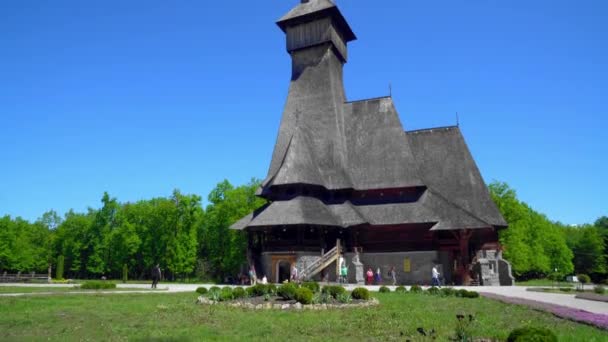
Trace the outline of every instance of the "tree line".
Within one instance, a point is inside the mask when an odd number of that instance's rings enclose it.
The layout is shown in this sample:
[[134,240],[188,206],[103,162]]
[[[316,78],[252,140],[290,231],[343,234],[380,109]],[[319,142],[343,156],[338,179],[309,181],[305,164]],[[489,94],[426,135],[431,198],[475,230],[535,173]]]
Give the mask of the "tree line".
[[254,195],[260,181],[253,180],[246,185],[235,187],[227,181],[220,182],[209,194],[207,208],[202,208],[200,195],[184,194],[176,190],[168,197],[162,197],[130,203],[121,203],[107,193],[102,196],[100,209],[89,208],[84,214],[70,211],[62,218],[54,211],[47,212],[39,219],[32,223],[20,218],[0,217],[0,271],[15,272],[46,272],[49,264],[63,269],[63,278],[122,278],[125,270],[129,279],[147,279],[153,266],[159,263],[167,279],[185,279],[191,277],[208,280],[222,280],[227,276],[237,274],[246,260],[246,238],[242,232],[229,230],[229,225],[265,203]]
[[594,281],[599,281],[607,278],[608,244],[608,217],[602,217],[596,220],[594,224],[587,224],[580,226],[569,226],[559,222],[552,221],[542,214],[535,211],[527,204],[517,198],[516,192],[505,183],[499,182],[494,182],[488,186],[492,197],[509,225],[508,229],[502,230],[500,234],[500,242],[504,249],[504,256],[512,265],[514,276],[518,279],[530,279],[551,276],[560,278],[567,275],[584,273],[591,276]]
[[[247,184],[236,187],[226,181],[217,184],[208,196],[208,205],[203,209],[201,196],[174,191],[171,196],[123,203],[104,192],[99,209],[90,208],[84,213],[70,211],[62,217],[51,210],[34,222],[8,216],[0,217],[0,272],[29,272],[46,273],[49,264],[63,270],[61,276],[68,278],[99,278],[103,276],[117,280],[125,275],[131,279],[147,279],[153,266],[159,263],[168,279],[224,280],[239,273],[246,262],[247,238],[243,232],[230,230],[229,225],[266,203],[254,194],[260,182],[254,179]],[[588,274],[597,281],[607,278],[608,232],[608,217],[599,218],[594,224],[573,227],[552,221],[517,198],[516,192],[505,183],[494,182],[488,186],[492,197],[510,227],[500,232],[500,241],[504,249],[504,257],[512,263],[514,276],[518,279],[525,279],[579,273]]]

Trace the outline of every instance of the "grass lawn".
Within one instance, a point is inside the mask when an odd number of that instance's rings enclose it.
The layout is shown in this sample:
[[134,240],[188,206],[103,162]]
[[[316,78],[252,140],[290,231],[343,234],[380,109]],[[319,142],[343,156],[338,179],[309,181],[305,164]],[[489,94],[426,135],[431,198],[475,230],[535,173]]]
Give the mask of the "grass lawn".
[[43,340],[108,340],[112,341],[129,340],[186,341],[215,340],[260,340],[325,341],[329,340],[402,341],[410,337],[415,341],[420,340],[416,328],[421,327],[438,331],[438,341],[447,341],[454,333],[457,313],[474,314],[476,318],[473,330],[475,337],[490,337],[505,340],[512,328],[528,325],[544,326],[556,332],[560,341],[608,341],[608,333],[595,328],[559,319],[551,315],[531,310],[521,306],[509,305],[486,299],[446,298],[413,294],[374,294],[382,303],[377,307],[340,310],[316,311],[249,311],[217,305],[213,306],[195,305],[196,293],[162,294],[66,295],[23,297],[0,297],[0,329],[4,341]]
[[[0,294],[13,293],[41,293],[50,292],[55,293],[76,292],[94,292],[99,290],[81,289],[78,287],[30,287],[8,286],[0,286]],[[105,289],[101,291],[163,291],[163,289],[153,289],[131,288],[118,288],[114,289]]]

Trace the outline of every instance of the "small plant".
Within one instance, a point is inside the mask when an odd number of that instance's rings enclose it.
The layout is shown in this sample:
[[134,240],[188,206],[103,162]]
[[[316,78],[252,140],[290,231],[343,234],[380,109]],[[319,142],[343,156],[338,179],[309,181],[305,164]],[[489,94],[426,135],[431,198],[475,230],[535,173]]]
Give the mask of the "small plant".
[[403,286],[398,286],[397,288],[396,286],[395,292],[398,293],[406,293],[407,291],[405,287]]
[[317,282],[311,281],[307,282],[302,283],[301,287],[303,287],[307,288],[313,292],[314,293],[319,292],[320,290],[320,286]]
[[241,287],[236,287],[235,289],[234,287],[232,294],[234,299],[237,299],[246,297],[247,295],[246,291]]
[[220,294],[220,301],[229,301],[233,299],[233,292],[232,288],[228,287],[225,287],[221,289]]
[[211,288],[207,294],[207,297],[211,300],[217,302],[219,302],[221,299],[221,290],[213,290],[213,288]]
[[196,290],[196,292],[202,295],[204,295],[208,293],[208,289],[204,287],[198,287]]
[[295,299],[300,303],[305,305],[310,304],[313,302],[313,293],[309,288],[303,287],[302,288],[298,288],[295,293]]
[[345,293],[346,291],[347,290],[343,287],[338,285],[334,286],[324,286],[322,290],[322,293],[326,293],[337,299],[337,296],[341,293]]
[[277,295],[281,297],[285,300],[291,300],[295,299],[296,292],[297,288],[295,284],[291,283],[284,283],[284,284],[280,286],[277,290]]
[[410,292],[415,293],[420,293],[424,290],[418,285],[413,285],[412,287],[411,285]]
[[472,331],[474,320],[474,316],[470,314],[465,316],[464,314],[459,314],[455,317],[457,318],[457,322],[455,330],[455,337],[454,341],[466,342],[473,341]]
[[264,301],[270,301],[271,297],[272,296],[268,293],[264,294],[263,297]]
[[390,293],[390,289],[386,286],[382,286],[379,288],[379,292],[382,293]]
[[427,289],[427,293],[431,295],[439,295],[440,293],[440,289],[434,286],[432,287],[431,287]]
[[267,293],[272,295],[276,295],[277,291],[277,289],[276,285],[272,284],[268,284],[266,285],[267,291]]
[[339,294],[337,300],[341,303],[347,304],[352,302],[352,298],[350,293],[346,292]]
[[352,291],[351,295],[353,298],[354,299],[365,300],[369,300],[370,298],[370,294],[367,288],[359,287],[357,288],[356,288]]
[[606,293],[606,291],[605,287],[601,285],[598,285],[594,287],[594,291],[596,294],[600,294],[602,295]]
[[528,341],[539,342],[557,342],[558,340],[555,334],[550,330],[545,328],[529,327],[525,327],[516,329],[511,332],[508,337],[507,342],[524,342]]
[[80,285],[80,289],[90,289],[97,290],[110,289],[114,289],[116,288],[116,284],[112,282],[100,281],[86,281]]
[[427,331],[427,330],[422,327],[418,327],[416,330],[423,338],[424,340],[431,339],[429,340],[434,340],[437,338],[435,329],[431,329]]

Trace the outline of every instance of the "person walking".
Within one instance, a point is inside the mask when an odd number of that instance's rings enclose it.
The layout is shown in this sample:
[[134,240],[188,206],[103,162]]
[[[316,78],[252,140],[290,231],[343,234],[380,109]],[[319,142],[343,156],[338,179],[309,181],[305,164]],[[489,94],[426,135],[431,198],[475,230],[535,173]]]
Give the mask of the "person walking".
[[293,282],[297,282],[298,280],[298,270],[295,263],[293,264],[292,265],[290,277],[290,281]]
[[151,288],[157,288],[157,285],[161,278],[162,274],[161,275],[161,270],[159,264],[157,264],[153,267],[152,272],[152,284]]
[[373,273],[371,266],[366,273],[366,278],[368,286],[369,285],[373,285],[374,271]]
[[379,266],[376,271],[375,278],[376,284],[381,286],[382,280],[381,270]]
[[257,281],[257,277],[255,268],[252,264],[249,271],[250,285],[256,285]]
[[436,265],[434,265],[432,269],[432,286],[434,286],[441,287],[439,279],[440,274],[438,271],[438,266]]
[[392,280],[392,285],[395,286],[397,282],[396,277],[396,271],[394,266],[392,266],[389,272],[389,275]]

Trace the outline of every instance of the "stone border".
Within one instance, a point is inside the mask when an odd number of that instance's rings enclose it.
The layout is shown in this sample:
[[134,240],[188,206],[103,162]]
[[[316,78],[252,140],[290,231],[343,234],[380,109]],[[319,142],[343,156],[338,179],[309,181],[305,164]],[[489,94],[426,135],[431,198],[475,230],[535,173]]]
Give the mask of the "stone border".
[[211,300],[204,296],[200,296],[197,300],[197,304],[208,305],[219,305],[223,304],[228,307],[232,307],[253,310],[317,310],[340,309],[359,308],[376,306],[380,304],[378,300],[374,298],[364,302],[347,304],[316,304],[304,305],[298,302],[293,304],[287,303],[282,304],[269,302],[262,304],[256,304],[238,301],[226,302],[220,302]]
[[608,303],[608,296],[606,295],[602,295],[594,293],[583,293],[575,295],[575,298],[587,300],[589,300]]

